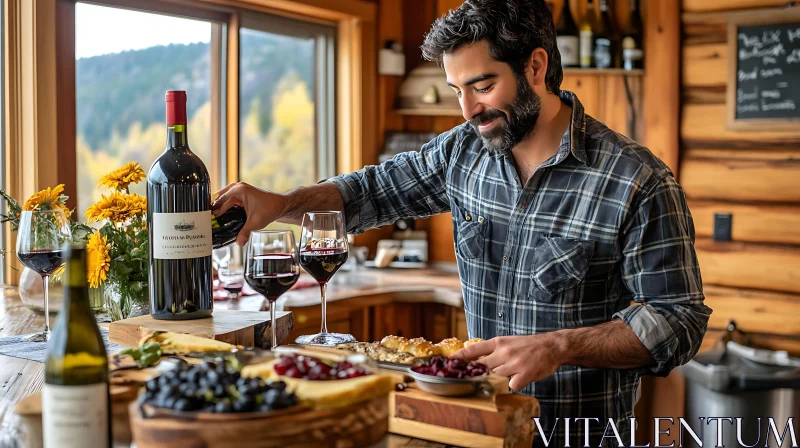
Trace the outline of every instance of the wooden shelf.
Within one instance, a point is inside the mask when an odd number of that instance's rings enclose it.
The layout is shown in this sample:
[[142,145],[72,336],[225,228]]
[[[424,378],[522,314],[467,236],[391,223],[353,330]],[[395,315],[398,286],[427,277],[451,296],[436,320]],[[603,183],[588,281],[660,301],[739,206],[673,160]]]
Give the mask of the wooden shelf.
[[644,76],[644,69],[627,70],[619,68],[606,69],[588,68],[563,68],[563,75],[592,75],[615,76],[630,76],[639,77]]
[[457,108],[452,109],[438,108],[415,108],[413,109],[395,109],[394,112],[401,115],[410,115],[433,116],[454,116],[461,117],[462,113],[461,109]]

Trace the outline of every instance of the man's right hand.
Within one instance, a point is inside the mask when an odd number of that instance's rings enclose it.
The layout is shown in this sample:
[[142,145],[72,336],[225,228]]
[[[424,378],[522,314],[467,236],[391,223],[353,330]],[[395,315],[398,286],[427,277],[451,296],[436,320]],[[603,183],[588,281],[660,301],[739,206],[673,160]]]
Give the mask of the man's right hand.
[[272,192],[263,190],[242,182],[228,184],[214,195],[219,197],[212,203],[212,211],[217,217],[235,205],[239,205],[243,207],[247,215],[247,221],[237,237],[236,243],[240,246],[244,246],[247,242],[252,231],[262,229],[271,223],[281,218],[285,203],[285,197]]

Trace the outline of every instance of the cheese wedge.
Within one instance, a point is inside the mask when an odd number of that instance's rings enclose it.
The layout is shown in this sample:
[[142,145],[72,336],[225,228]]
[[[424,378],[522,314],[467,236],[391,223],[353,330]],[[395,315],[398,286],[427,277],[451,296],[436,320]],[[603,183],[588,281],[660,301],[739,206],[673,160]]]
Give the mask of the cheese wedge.
[[396,381],[395,376],[381,373],[374,373],[370,375],[348,379],[319,381],[291,378],[278,375],[273,368],[278,359],[267,362],[245,366],[240,373],[245,378],[260,377],[264,379],[279,380],[285,382],[289,391],[295,394],[302,404],[317,410],[349,406],[356,403],[367,401],[380,396],[386,395],[395,388]]
[[143,337],[139,344],[140,346],[148,342],[159,342],[163,354],[186,354],[194,352],[229,351],[238,347],[231,344],[207,338],[186,334],[170,332],[154,332]]

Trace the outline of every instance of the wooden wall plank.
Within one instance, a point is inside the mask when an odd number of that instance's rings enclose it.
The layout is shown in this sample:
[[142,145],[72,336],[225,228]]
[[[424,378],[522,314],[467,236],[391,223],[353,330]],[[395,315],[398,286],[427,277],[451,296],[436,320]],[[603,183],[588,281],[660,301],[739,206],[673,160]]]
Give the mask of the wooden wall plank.
[[800,202],[800,162],[796,160],[729,160],[691,159],[685,158],[681,164],[680,182],[689,199],[719,199],[735,201]]
[[725,86],[727,82],[727,73],[728,67],[727,48],[727,44],[703,44],[705,45],[682,46],[682,85],[684,89],[694,87],[721,86]]
[[674,173],[678,176],[680,104],[680,67],[676,63],[680,58],[680,6],[678,2],[658,0],[647,0],[642,2],[645,6],[645,39],[644,46],[647,50],[646,63],[647,70],[644,82],[643,119],[646,132],[643,142],[652,152],[669,166]]
[[681,17],[682,25],[682,40],[681,44],[685,46],[690,45],[702,44],[725,43],[727,40],[727,14],[724,12],[699,12],[701,13],[684,12]]
[[[800,357],[800,338],[794,337],[783,337],[775,335],[763,334],[748,334],[752,345],[755,347],[773,350],[782,350],[786,351],[792,356]],[[724,334],[724,330],[713,330],[709,329],[706,334],[702,343],[700,351],[711,350]],[[742,329],[747,332],[747,327]],[[674,414],[677,416],[682,414]]]
[[724,243],[717,243],[705,238],[698,238],[695,246],[704,285],[711,285],[779,291],[791,293],[800,293],[800,248],[790,246],[768,245],[736,242]]
[[601,114],[600,99],[600,75],[565,75],[562,83],[561,88],[575,93],[584,107],[586,113],[596,118]]
[[704,158],[705,159],[725,159],[748,160],[782,160],[787,161],[796,160],[800,160],[800,149],[762,149],[758,148],[738,149],[710,148],[686,148],[682,153],[683,157],[690,159]]
[[713,234],[714,222],[714,215],[718,213],[732,213],[732,241],[771,243],[800,244],[800,206],[767,205],[759,203],[751,204],[705,201],[689,201],[689,207],[693,217],[697,236],[711,238]]
[[682,107],[681,136],[686,147],[797,147],[800,142],[800,132],[796,131],[733,131],[726,129],[726,104],[689,104]]
[[713,309],[709,322],[709,329],[724,330],[730,320],[735,320],[738,327],[750,332],[774,334],[788,336],[795,336],[800,335],[800,318],[800,295],[775,293],[755,290],[751,290],[713,286],[706,286],[704,290],[707,305]]
[[682,0],[682,10],[689,12],[722,11],[744,9],[762,8],[771,7],[783,7],[788,3],[787,0]]

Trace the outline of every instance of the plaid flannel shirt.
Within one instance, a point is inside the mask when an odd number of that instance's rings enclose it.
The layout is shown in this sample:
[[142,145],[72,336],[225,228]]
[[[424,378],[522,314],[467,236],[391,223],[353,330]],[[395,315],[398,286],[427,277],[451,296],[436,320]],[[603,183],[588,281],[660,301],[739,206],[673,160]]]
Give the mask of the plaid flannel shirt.
[[[523,393],[535,396],[540,401],[543,427],[549,432],[557,418],[598,417],[591,431],[592,446],[597,447],[609,418],[613,419],[627,444],[641,374],[665,375],[694,356],[703,339],[711,309],[705,306],[700,273],[694,249],[694,225],[682,191],[668,167],[648,150],[589,116],[573,92],[562,91],[561,100],[572,107],[571,124],[562,138],[558,152],[538,167],[527,183],[520,182],[512,155],[506,152],[489,152],[472,126],[468,122],[436,137],[418,152],[403,153],[382,164],[330,179],[343,195],[348,232],[356,233],[392,223],[400,218],[423,218],[451,210],[456,252],[469,336],[489,339],[498,336],[537,334],[556,330],[592,326],[618,318],[623,320],[651,352],[656,364],[648,368],[625,370],[586,368],[564,364],[553,376],[524,387]],[[572,446],[583,445],[583,423],[572,421]],[[549,446],[564,446],[562,420]],[[602,441],[615,447],[613,438]]]

